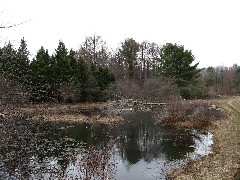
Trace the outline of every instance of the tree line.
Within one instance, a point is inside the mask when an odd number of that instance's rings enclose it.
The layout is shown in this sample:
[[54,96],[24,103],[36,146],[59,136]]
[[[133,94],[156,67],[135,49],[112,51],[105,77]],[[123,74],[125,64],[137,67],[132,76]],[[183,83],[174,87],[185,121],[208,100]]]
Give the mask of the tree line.
[[[178,94],[184,98],[205,98],[217,94],[230,94],[239,93],[240,79],[240,67],[235,64],[232,68],[220,67],[215,68],[211,67],[200,69],[197,62],[194,64],[195,58],[191,50],[186,50],[183,45],[168,43],[161,46],[153,42],[149,42],[145,41],[140,43],[131,38],[125,39],[117,49],[113,50],[109,49],[104,40],[99,36],[86,37],[80,48],[75,51],[72,49],[68,50],[61,40],[52,56],[43,46],[38,50],[34,58],[30,60],[30,53],[27,48],[27,43],[24,38],[21,41],[19,48],[16,50],[10,42],[0,48],[0,70],[3,87],[5,86],[14,94],[21,92],[28,96],[28,100],[34,102],[44,102],[54,101],[69,102],[92,101],[103,101],[112,98],[120,97],[158,100],[164,97],[169,97],[173,94]],[[17,92],[12,92],[15,87]]]
[[[58,46],[53,55],[49,55],[48,50],[41,47],[31,62],[29,59],[29,53],[26,42],[23,38],[18,49],[16,49],[9,43],[0,49],[0,55],[1,59],[0,64],[1,77],[6,79],[13,84],[17,84],[23,87],[25,92],[29,97],[29,101],[35,102],[58,101],[97,101],[102,100],[104,91],[110,83],[114,82],[115,79],[112,73],[105,66],[97,66],[94,64],[88,64],[81,58],[77,58],[75,51],[67,49],[62,41],[60,41]],[[9,84],[5,85],[9,87]]]

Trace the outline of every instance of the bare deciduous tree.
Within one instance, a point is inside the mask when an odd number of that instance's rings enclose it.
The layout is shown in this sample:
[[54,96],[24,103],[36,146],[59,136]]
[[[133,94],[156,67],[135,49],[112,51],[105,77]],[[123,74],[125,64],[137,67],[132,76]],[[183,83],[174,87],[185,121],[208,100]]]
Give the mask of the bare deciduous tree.
[[97,36],[95,35],[92,37],[86,37],[85,40],[82,45],[77,54],[78,54],[78,56],[83,58],[87,63],[92,63],[96,65],[107,65],[108,63],[108,58],[109,58],[106,42],[102,40],[101,36]]

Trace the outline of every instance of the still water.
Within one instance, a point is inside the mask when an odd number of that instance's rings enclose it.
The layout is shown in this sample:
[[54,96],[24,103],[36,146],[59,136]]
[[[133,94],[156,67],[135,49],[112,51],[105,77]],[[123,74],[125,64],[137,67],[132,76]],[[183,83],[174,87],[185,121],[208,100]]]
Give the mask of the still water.
[[[162,127],[156,123],[153,112],[125,112],[122,115],[126,123],[119,125],[90,124],[68,123],[50,123],[31,126],[26,128],[22,136],[14,138],[9,141],[5,150],[1,150],[0,161],[0,179],[117,179],[122,180],[133,179],[165,179],[168,172],[177,168],[184,166],[189,159],[196,159],[212,152],[210,147],[213,142],[211,133],[205,132],[195,129],[178,128],[168,127]],[[27,135],[23,135],[27,132],[31,137],[25,141]],[[27,123],[23,127],[28,126]]]

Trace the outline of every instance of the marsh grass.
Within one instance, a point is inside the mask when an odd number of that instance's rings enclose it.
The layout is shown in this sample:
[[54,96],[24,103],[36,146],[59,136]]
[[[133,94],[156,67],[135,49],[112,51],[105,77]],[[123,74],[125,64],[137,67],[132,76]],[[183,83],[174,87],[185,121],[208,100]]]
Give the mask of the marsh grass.
[[19,114],[24,114],[30,117],[34,120],[47,121],[69,122],[78,122],[82,123],[84,122],[89,123],[118,124],[123,122],[123,120],[121,116],[115,114],[105,115],[100,113],[104,105],[104,103],[83,103],[79,104],[49,104],[31,105],[27,105],[16,108],[13,109],[9,107],[6,111],[7,114],[14,114],[12,113],[18,111]]

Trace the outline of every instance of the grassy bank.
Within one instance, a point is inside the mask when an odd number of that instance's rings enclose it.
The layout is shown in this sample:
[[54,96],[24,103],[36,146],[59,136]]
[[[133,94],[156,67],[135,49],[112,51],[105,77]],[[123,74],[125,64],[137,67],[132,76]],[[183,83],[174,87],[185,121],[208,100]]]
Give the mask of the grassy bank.
[[240,179],[240,146],[240,97],[233,97],[220,100],[221,105],[227,110],[228,116],[222,120],[214,122],[210,130],[214,134],[214,138],[213,153],[208,156],[204,157],[199,160],[195,162],[190,162],[186,168],[171,173],[170,179],[202,179],[206,180],[207,179],[211,180],[230,179]]

